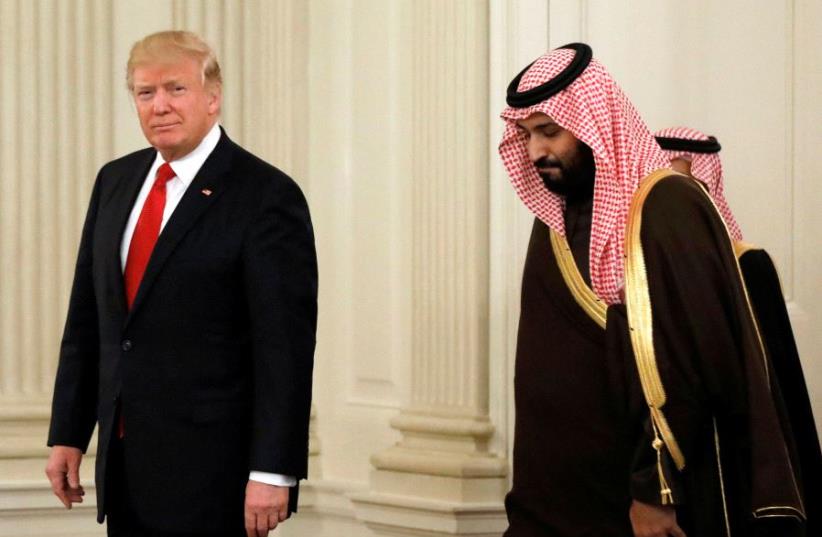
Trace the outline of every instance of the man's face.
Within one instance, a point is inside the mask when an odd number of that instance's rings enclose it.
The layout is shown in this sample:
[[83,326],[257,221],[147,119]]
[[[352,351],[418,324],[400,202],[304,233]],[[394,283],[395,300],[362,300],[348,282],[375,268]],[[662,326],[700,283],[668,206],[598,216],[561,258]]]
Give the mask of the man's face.
[[546,187],[554,193],[565,196],[583,196],[592,194],[595,171],[593,156],[591,149],[576,138],[567,130],[561,127],[547,115],[537,112],[525,119],[517,121],[517,125],[526,137],[528,153]]
[[193,59],[184,58],[174,63],[149,64],[136,67],[133,72],[133,94],[142,130],[149,143],[158,150],[167,162],[184,156],[197,147],[216,121],[220,109],[221,93],[219,84],[203,84],[201,65]]

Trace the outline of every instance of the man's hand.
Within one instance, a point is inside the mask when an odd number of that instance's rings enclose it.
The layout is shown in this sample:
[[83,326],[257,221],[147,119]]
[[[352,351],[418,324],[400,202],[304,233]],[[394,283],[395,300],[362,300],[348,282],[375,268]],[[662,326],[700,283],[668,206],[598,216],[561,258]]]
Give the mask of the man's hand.
[[676,514],[673,506],[659,506],[648,504],[634,500],[631,505],[629,513],[632,526],[635,537],[686,537],[686,533],[676,524]]
[[281,487],[249,480],[246,488],[245,507],[245,525],[247,537],[267,537],[270,530],[276,528],[279,523],[285,520],[288,516],[289,487]]
[[53,492],[61,501],[67,509],[71,509],[73,503],[82,503],[85,492],[80,484],[79,471],[82,458],[82,451],[78,448],[60,445],[52,447],[46,468],[46,474],[50,481]]

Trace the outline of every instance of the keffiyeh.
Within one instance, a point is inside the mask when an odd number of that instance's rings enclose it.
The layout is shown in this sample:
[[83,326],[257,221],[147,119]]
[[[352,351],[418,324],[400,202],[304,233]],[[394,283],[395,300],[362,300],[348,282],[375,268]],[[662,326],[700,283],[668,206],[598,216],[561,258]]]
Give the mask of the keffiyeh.
[[[715,138],[709,136],[695,129],[684,127],[674,127],[661,130],[654,134],[663,150],[670,160],[685,157],[691,161],[691,174],[706,185],[711,196],[725,223],[732,238],[738,241],[742,240],[742,233],[724,196],[723,173],[721,162],[718,153],[721,148]],[[697,142],[697,145],[689,145],[688,142]]]
[[[642,178],[657,169],[669,167],[669,162],[632,104],[601,63],[592,58],[586,68],[563,89],[542,101],[527,107],[508,106],[501,114],[507,125],[498,149],[516,192],[531,211],[555,232],[564,235],[563,199],[546,188],[528,154],[525,135],[515,123],[541,111],[592,149],[596,168],[590,248],[590,266],[592,286],[597,296],[608,304],[620,303],[624,276],[624,231],[632,196]],[[521,75],[516,92],[524,92],[545,84],[567,69],[579,50],[560,48],[541,56]]]

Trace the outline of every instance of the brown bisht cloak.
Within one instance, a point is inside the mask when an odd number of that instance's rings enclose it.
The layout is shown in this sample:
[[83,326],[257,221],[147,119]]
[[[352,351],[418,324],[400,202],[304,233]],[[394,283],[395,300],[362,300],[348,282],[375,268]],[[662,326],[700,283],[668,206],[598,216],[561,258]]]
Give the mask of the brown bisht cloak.
[[771,258],[766,251],[746,243],[736,242],[735,249],[754,313],[778,382],[796,444],[802,481],[803,497],[807,519],[807,532],[809,536],[822,535],[822,454],[809,396],[792,328],[786,307],[778,274]]
[[[622,352],[608,352],[603,307],[599,309],[600,317],[594,320],[576,301],[565,283],[552,247],[548,229],[541,221],[535,220],[524,271],[515,376],[516,423],[515,428],[513,488],[505,499],[510,525],[505,537],[582,536],[612,537],[632,535],[627,515],[630,502],[628,484],[634,448],[641,431],[632,429],[627,406],[626,365]],[[577,289],[588,288],[577,271]],[[596,304],[593,293],[589,291],[590,305]],[[638,410],[644,409],[637,396]]]
[[[637,241],[625,251],[636,255],[626,266],[627,304],[606,308],[592,293],[577,269],[567,242],[537,221],[534,226],[524,272],[515,382],[516,414],[513,487],[506,500],[510,525],[505,537],[558,536],[633,536],[628,515],[631,500],[675,504],[679,523],[690,537],[737,535],[802,535],[804,511],[793,466],[793,443],[778,394],[771,393],[769,374],[726,229],[709,199],[693,180],[666,170],[644,180],[630,217]],[[633,288],[646,300],[630,297]]]

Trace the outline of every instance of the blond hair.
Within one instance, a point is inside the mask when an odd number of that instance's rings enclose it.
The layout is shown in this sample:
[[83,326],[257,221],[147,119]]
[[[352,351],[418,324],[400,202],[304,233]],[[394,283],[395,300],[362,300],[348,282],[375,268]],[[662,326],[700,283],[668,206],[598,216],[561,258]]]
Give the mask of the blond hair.
[[127,64],[126,80],[129,91],[134,91],[133,74],[136,67],[153,63],[174,63],[184,58],[189,58],[199,62],[202,67],[202,78],[203,84],[212,83],[221,84],[222,80],[220,68],[215,53],[207,43],[196,34],[186,31],[163,31],[149,35],[138,41],[132,46]]

